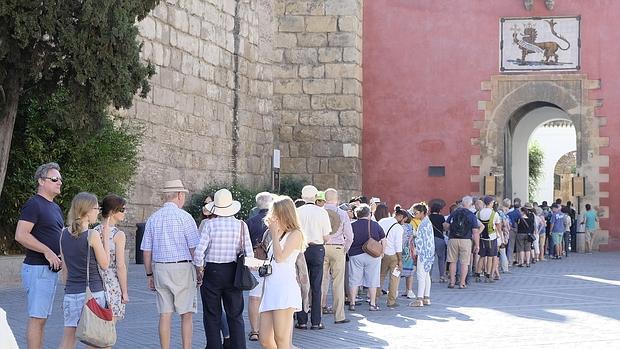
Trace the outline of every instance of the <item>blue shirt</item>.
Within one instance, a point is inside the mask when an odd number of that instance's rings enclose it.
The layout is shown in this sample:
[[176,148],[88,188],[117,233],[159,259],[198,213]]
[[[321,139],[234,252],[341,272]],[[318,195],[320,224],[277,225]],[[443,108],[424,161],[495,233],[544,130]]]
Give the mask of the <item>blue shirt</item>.
[[585,212],[585,228],[590,231],[591,230],[595,230],[596,228],[596,223],[597,213],[593,210],[589,210]]
[[[349,256],[355,256],[364,253],[362,247],[369,238],[368,221],[367,219],[360,219],[350,224],[352,225],[353,235],[354,235],[353,242],[348,252]],[[374,221],[370,221],[370,229],[372,238],[379,241],[385,238],[385,234],[382,228],[378,223]]]
[[[454,216],[458,210],[462,210],[466,211],[466,219],[468,220],[467,227],[469,227],[468,231],[464,232],[465,234],[459,238],[466,239],[472,239],[473,234],[472,230],[478,228],[478,220],[474,213],[468,209],[462,208],[458,208],[447,218],[446,222],[451,225],[453,224]],[[449,235],[450,238],[454,238],[452,232]]]
[[552,231],[550,232],[561,233],[559,232],[564,233],[566,229],[565,228],[565,214],[561,212],[557,211],[559,212],[552,213],[551,220],[552,227]]
[[[24,205],[21,210],[19,220],[27,221],[34,224],[31,233],[37,240],[51,249],[56,255],[60,254],[59,241],[64,223],[62,212],[59,206],[54,202],[48,200],[42,196],[37,194],[30,198]],[[49,265],[44,254],[34,251],[26,249],[26,257],[23,264],[34,265]]]
[[520,217],[521,219],[521,214],[519,208],[514,208],[514,209],[508,212],[507,215],[510,220],[511,227],[512,226],[516,226],[516,225],[518,221]]

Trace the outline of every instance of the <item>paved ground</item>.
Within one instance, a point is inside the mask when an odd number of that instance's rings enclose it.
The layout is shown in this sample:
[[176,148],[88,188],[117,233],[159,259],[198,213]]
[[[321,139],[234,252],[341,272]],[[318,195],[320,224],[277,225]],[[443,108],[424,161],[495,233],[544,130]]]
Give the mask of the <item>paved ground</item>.
[[[568,259],[539,263],[530,268],[515,268],[513,273],[494,284],[473,284],[467,290],[447,289],[444,284],[433,283],[431,292],[433,305],[425,308],[408,308],[403,298],[399,309],[370,313],[365,306],[358,306],[358,312],[347,314],[353,322],[343,325],[334,325],[332,315],[325,316],[326,329],[321,331],[294,331],[294,343],[303,349],[320,348],[487,348],[497,347],[564,348],[620,348],[620,253],[600,253],[592,255],[573,255]],[[157,317],[153,294],[144,287],[146,283],[142,266],[132,265],[130,269],[130,302],[127,317],[118,327],[119,342],[116,348],[158,348]],[[26,321],[25,298],[20,287],[0,287],[0,306],[7,311],[10,324],[21,347],[25,348],[24,334]],[[53,315],[48,324],[45,348],[56,348],[62,334],[62,289],[58,289]],[[194,348],[203,348],[205,343],[200,313],[194,320]],[[178,318],[174,324],[173,341],[175,349],[180,347]],[[259,348],[255,342],[248,342],[248,348]]]

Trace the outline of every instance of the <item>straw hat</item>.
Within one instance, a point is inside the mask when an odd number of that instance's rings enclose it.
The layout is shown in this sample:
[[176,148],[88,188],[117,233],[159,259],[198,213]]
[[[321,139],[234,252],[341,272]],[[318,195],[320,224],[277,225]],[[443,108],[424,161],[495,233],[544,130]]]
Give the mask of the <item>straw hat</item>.
[[178,179],[174,180],[166,181],[163,190],[164,193],[173,192],[183,192],[187,193],[189,192],[184,186],[181,180]]
[[206,205],[204,208],[213,214],[219,216],[226,217],[235,215],[240,210],[241,206],[240,202],[233,200],[232,195],[230,191],[226,189],[219,189],[214,195],[214,201]]

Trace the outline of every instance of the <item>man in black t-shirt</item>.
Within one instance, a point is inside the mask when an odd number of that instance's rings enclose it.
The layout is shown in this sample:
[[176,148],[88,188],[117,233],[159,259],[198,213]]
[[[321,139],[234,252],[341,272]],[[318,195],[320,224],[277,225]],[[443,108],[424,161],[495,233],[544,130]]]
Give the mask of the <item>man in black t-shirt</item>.
[[60,192],[62,181],[59,164],[54,163],[49,163],[39,166],[35,173],[35,179],[38,183],[37,194],[30,198],[22,207],[14,239],[26,248],[26,256],[22,268],[22,282],[27,294],[29,319],[27,331],[27,343],[29,349],[42,347],[44,328],[47,319],[51,314],[58,278],[57,272],[63,267],[59,257],[60,253],[59,240],[64,224],[61,208],[53,200]]

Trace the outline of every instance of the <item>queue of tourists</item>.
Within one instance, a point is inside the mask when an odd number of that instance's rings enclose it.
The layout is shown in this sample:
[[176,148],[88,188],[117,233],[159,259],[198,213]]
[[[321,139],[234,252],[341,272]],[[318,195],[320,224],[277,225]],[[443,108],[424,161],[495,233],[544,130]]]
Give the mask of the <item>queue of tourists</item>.
[[[321,191],[311,185],[304,186],[299,200],[264,192],[256,195],[256,207],[246,221],[235,218],[242,206],[226,188],[206,197],[199,225],[183,208],[188,192],[180,179],[165,182],[161,190],[166,203],[148,218],[140,248],[143,252],[147,287],[154,292],[159,316],[159,336],[161,348],[179,347],[170,343],[172,314],[181,315],[182,348],[192,348],[193,314],[197,312],[197,294],[201,297],[204,329],[208,348],[245,348],[247,341],[259,341],[264,348],[292,348],[294,330],[323,330],[328,316],[335,326],[348,323],[347,314],[366,308],[370,313],[401,306],[424,307],[431,305],[431,286],[433,282],[444,283],[449,288],[466,289],[471,282],[495,283],[514,266],[523,267],[550,259],[561,259],[576,250],[574,233],[580,224],[585,227],[586,251],[590,252],[595,241],[598,221],[596,213],[588,203],[584,217],[578,222],[570,203],[537,204],[486,196],[479,198],[468,196],[449,206],[441,199],[390,208],[378,198],[357,197],[342,202],[337,190],[331,188]],[[46,320],[50,316],[60,271],[65,288],[63,304],[64,332],[60,348],[74,348],[78,340],[92,347],[111,347],[116,339],[115,327],[124,317],[129,298],[125,254],[125,234],[116,226],[125,219],[126,200],[112,193],[100,200],[95,195],[82,192],[73,197],[66,222],[54,198],[60,193],[62,182],[60,167],[53,162],[39,166],[36,172],[37,192],[22,208],[14,238],[27,249],[21,275],[27,295],[29,320],[27,331],[28,348],[42,348]],[[244,293],[247,289],[249,302],[247,310],[250,327],[246,332],[244,317]],[[403,277],[405,285],[403,294],[398,294]]]

